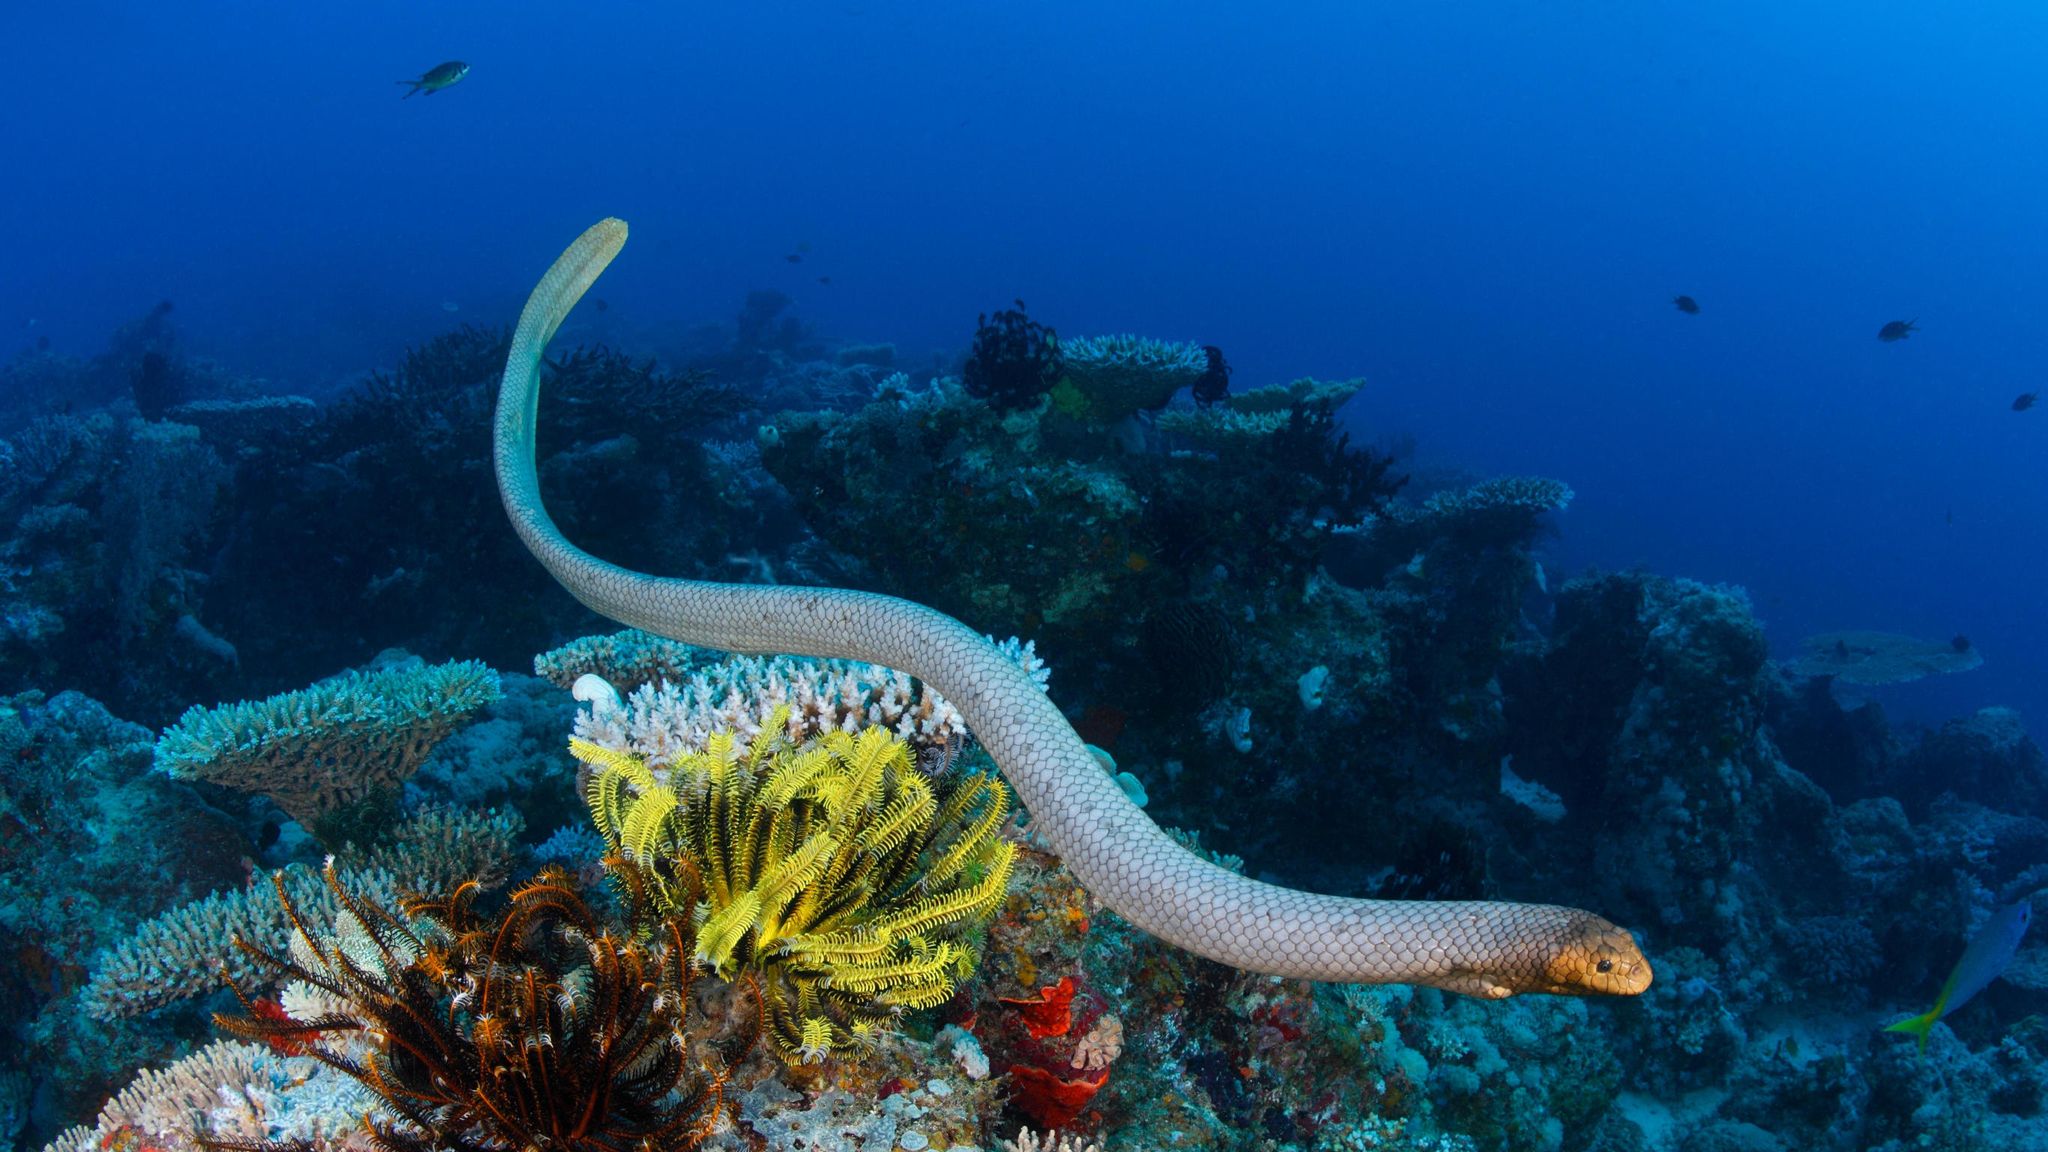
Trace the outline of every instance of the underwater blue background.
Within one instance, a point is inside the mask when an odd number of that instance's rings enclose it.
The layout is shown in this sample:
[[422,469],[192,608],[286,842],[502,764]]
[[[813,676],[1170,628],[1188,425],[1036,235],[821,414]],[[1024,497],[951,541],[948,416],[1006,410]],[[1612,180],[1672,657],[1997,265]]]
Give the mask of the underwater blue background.
[[[1,36],[0,343],[89,354],[117,322],[170,298],[187,349],[306,393],[328,394],[452,323],[509,324],[526,288],[566,239],[605,213],[631,220],[636,244],[571,330],[653,352],[689,325],[729,317],[748,288],[780,288],[821,334],[957,355],[981,313],[1019,297],[1063,331],[1136,331],[1222,345],[1243,388],[1302,375],[1370,377],[1346,415],[1361,441],[1413,435],[1419,466],[1557,475],[1580,493],[1548,555],[1552,571],[1635,565],[1748,586],[1781,654],[1808,632],[1860,627],[1973,640],[1988,657],[1981,671],[1893,690],[1887,709],[1932,720],[1998,702],[2039,718],[2048,704],[2042,412],[2009,410],[2043,378],[2041,277],[2048,266],[2048,97],[2040,81],[2048,8],[2034,3],[1542,3],[1429,5],[1146,3],[919,4],[848,0],[828,4],[14,5]],[[468,60],[473,73],[449,92],[402,101],[393,82],[445,59]],[[1917,319],[1923,331],[1899,345],[1874,339],[1888,319]],[[1701,301],[1696,318],[1670,307],[1680,291]]]

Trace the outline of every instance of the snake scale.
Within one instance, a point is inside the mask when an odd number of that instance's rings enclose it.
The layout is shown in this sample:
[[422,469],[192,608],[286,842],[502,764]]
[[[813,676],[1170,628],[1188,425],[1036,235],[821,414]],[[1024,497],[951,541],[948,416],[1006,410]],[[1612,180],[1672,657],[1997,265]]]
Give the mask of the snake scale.
[[1060,711],[1013,660],[965,625],[933,609],[900,598],[840,589],[725,584],[645,575],[590,556],[564,538],[543,507],[535,462],[535,429],[543,352],[565,317],[621,249],[628,233],[624,222],[610,218],[591,227],[565,251],[534,289],[519,319],[502,381],[494,432],[495,469],[504,506],[518,535],[554,578],[591,610],[627,625],[690,644],[745,653],[776,653],[871,662],[919,676],[954,705],[1028,808],[1036,828],[1093,896],[1143,930],[1191,952],[1251,972],[1335,982],[1422,984],[1490,999],[1528,992],[1631,995],[1649,986],[1652,970],[1629,933],[1595,914],[1567,907],[1494,901],[1442,902],[1354,899],[1313,894],[1253,880],[1206,861],[1166,836],[1101,768]]

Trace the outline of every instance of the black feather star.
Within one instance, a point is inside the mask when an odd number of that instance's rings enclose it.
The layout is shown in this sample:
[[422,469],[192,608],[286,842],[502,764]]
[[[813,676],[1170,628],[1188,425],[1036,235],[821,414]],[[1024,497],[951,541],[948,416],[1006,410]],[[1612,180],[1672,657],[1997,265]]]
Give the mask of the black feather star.
[[[686,1038],[693,939],[688,915],[661,918],[645,943],[612,932],[562,870],[550,868],[517,890],[495,916],[476,911],[477,884],[467,883],[442,896],[409,898],[398,915],[343,890],[330,864],[326,882],[341,910],[332,934],[317,933],[280,887],[297,939],[283,957],[238,938],[235,944],[281,978],[301,981],[344,1008],[313,1020],[299,1020],[235,988],[247,1015],[214,1018],[230,1034],[308,1055],[359,1081],[378,1099],[380,1115],[363,1120],[375,1144],[388,1152],[687,1152],[700,1146],[735,1103],[727,1099],[728,1072],[758,1040],[758,995],[753,1020],[720,1043],[692,1046]],[[282,1152],[275,1142],[211,1141],[208,1147],[234,1152]]]

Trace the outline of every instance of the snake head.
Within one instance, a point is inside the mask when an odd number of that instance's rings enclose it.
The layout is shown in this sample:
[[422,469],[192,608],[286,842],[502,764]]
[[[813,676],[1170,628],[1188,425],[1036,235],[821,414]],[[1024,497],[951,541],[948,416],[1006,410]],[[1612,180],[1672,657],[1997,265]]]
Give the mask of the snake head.
[[1540,987],[1527,990],[1572,995],[1638,995],[1652,984],[1652,968],[1630,933],[1599,916],[1577,911],[1563,932],[1555,951],[1546,965]]

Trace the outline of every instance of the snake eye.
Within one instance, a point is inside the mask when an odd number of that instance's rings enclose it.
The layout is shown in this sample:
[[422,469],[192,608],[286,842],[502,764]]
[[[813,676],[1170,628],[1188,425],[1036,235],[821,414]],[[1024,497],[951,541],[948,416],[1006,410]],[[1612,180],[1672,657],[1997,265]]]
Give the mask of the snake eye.
[[1606,958],[1599,960],[1596,966],[1597,972],[1604,974],[1612,972],[1613,966],[1613,960]]

